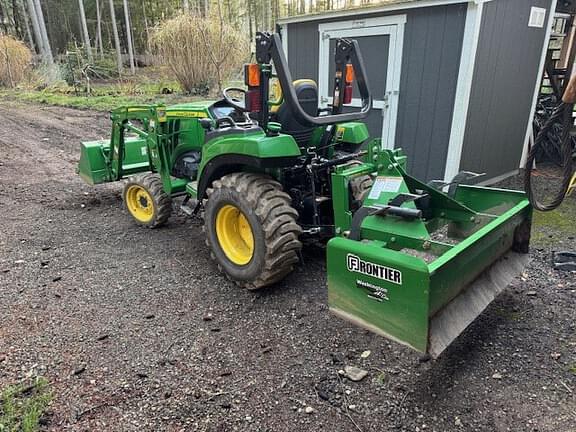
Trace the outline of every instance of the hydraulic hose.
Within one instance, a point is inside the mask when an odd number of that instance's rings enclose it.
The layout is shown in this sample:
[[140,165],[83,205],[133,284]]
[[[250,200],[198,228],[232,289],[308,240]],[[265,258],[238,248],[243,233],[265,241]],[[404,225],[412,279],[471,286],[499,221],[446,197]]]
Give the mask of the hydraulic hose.
[[[525,190],[530,202],[535,209],[544,212],[553,210],[560,206],[565,198],[569,188],[573,174],[572,153],[572,141],[570,136],[570,132],[573,122],[572,114],[576,100],[576,75],[573,75],[565,91],[561,102],[556,108],[539,132],[532,147],[529,152],[525,167],[524,178]],[[563,175],[561,187],[557,194],[553,198],[550,203],[545,204],[539,201],[534,190],[532,183],[532,176],[533,166],[540,149],[547,145],[548,135],[552,128],[557,122],[561,122],[562,126],[561,147],[561,161],[563,169]]]

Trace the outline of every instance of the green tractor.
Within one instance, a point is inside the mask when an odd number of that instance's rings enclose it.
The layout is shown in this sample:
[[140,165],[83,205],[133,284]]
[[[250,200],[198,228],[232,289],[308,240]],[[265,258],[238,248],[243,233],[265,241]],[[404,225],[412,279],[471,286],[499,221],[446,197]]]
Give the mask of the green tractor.
[[[278,34],[258,33],[256,39],[256,63],[244,66],[247,89],[227,88],[221,100],[186,103],[167,107],[158,105],[122,107],[112,111],[112,139],[82,143],[78,173],[91,185],[127,179],[123,194],[125,208],[138,224],[151,228],[162,226],[171,215],[173,200],[181,197],[184,212],[203,215],[206,242],[219,269],[239,286],[253,290],[276,283],[290,273],[298,262],[303,243],[315,242],[327,245],[329,307],[334,313],[363,327],[437,357],[522,270],[526,262],[530,232],[531,208],[523,193],[461,184],[426,184],[408,175],[403,151],[383,149],[379,139],[371,139],[363,122],[373,105],[361,54],[355,40],[340,39],[335,44],[333,102],[329,110],[319,110],[317,85],[311,80],[292,81]],[[344,106],[350,103],[355,85],[363,104],[358,111],[344,112]]]

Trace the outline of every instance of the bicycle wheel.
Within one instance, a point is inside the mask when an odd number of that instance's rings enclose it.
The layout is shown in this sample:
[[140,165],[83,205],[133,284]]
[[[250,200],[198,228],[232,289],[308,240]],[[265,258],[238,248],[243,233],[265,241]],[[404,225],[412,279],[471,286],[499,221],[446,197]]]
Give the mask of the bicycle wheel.
[[573,104],[562,103],[557,107],[552,115],[541,129],[529,154],[525,168],[525,189],[534,208],[541,211],[549,211],[558,207],[562,202],[567,192],[573,172],[572,145],[572,139],[569,133],[571,125]]

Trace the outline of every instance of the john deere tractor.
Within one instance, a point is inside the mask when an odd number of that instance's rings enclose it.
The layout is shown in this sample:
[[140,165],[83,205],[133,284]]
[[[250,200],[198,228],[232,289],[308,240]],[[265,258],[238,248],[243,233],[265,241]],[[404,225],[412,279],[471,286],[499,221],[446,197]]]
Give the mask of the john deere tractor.
[[[302,245],[312,240],[327,245],[329,307],[334,313],[359,325],[437,357],[524,267],[529,240],[531,208],[523,193],[459,184],[423,183],[406,173],[406,159],[401,150],[383,150],[379,139],[371,139],[363,122],[373,104],[361,54],[356,40],[337,39],[334,53],[333,102],[329,110],[319,110],[317,85],[311,80],[292,81],[278,34],[258,33],[256,39],[256,63],[245,66],[245,88],[226,88],[221,100],[186,103],[172,106],[155,105],[122,107],[111,112],[112,132],[110,140],[82,143],[78,174],[91,185],[126,179],[123,195],[125,208],[137,224],[150,228],[159,227],[169,219],[175,199],[181,198],[184,212],[203,216],[206,242],[220,271],[241,287],[255,290],[272,284],[287,276],[298,262]],[[345,113],[343,108],[351,102],[355,86],[363,104],[360,110]]]

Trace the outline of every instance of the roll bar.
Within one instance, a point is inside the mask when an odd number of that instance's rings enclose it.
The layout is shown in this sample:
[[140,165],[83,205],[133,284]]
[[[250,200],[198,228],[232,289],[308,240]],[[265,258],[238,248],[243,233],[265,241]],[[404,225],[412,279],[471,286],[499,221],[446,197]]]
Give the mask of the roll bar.
[[[272,34],[265,32],[257,32],[256,37],[256,59],[258,63],[269,64],[272,60],[283,92],[284,102],[288,104],[298,122],[304,125],[315,126],[321,126],[357,120],[366,118],[372,107],[372,96],[370,92],[362,56],[356,40],[342,39],[337,39],[335,52],[336,72],[334,91],[334,103],[331,115],[314,117],[306,113],[301,106],[294,89],[292,77],[282,47],[282,43],[278,34]],[[345,68],[347,63],[352,63],[362,102],[361,110],[349,113],[341,113],[344,85]]]

